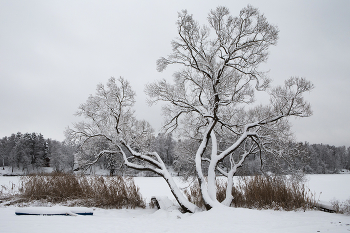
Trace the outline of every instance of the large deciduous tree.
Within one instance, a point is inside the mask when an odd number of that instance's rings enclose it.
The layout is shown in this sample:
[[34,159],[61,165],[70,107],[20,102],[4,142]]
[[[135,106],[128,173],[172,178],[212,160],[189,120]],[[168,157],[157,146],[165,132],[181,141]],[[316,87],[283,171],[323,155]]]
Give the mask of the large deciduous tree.
[[[174,83],[164,79],[146,86],[146,91],[150,98],[150,103],[165,102],[163,109],[166,120],[165,129],[170,130],[176,129],[182,138],[188,137],[196,141],[197,147],[186,150],[186,155],[180,157],[192,156],[203,199],[207,209],[224,205],[229,206],[232,200],[233,176],[249,155],[263,152],[282,157],[285,152],[284,142],[290,139],[289,123],[286,119],[291,116],[306,117],[311,115],[310,105],[304,101],[302,94],[313,89],[312,84],[304,79],[295,77],[288,79],[283,87],[269,88],[270,81],[265,73],[259,70],[259,65],[267,59],[269,46],[276,44],[278,37],[278,29],[267,22],[266,18],[255,8],[248,6],[241,10],[238,17],[231,17],[227,8],[219,7],[209,13],[208,18],[209,25],[201,26],[185,11],[179,13],[177,24],[178,36],[172,43],[172,53],[167,57],[160,58],[157,62],[157,71],[162,71],[172,64],[178,64],[184,68],[174,74]],[[184,197],[174,182],[158,152],[148,152],[153,131],[148,122],[136,120],[133,115],[134,93],[126,80],[122,78],[116,80],[112,77],[106,85],[98,85],[96,95],[88,98],[87,102],[79,107],[78,115],[85,117],[88,121],[75,124],[73,129],[67,129],[67,136],[80,144],[82,148],[90,140],[100,136],[109,142],[108,149],[96,153],[94,160],[87,163],[82,167],[90,166],[105,154],[122,155],[125,165],[135,169],[152,171],[165,179],[179,204],[185,211],[194,212],[199,209]],[[216,174],[227,175],[227,189],[225,201],[219,203],[216,197]],[[265,106],[254,104],[254,95],[255,91],[266,91],[270,96],[270,104]],[[225,163],[228,167],[224,168]]]
[[[231,192],[233,176],[238,168],[250,154],[258,153],[264,150],[269,153],[283,155],[283,142],[290,138],[289,125],[285,118],[291,116],[306,117],[311,115],[310,105],[303,100],[303,93],[311,90],[313,85],[304,79],[295,77],[288,79],[283,87],[269,88],[269,80],[264,72],[258,69],[259,65],[267,59],[269,46],[276,44],[278,37],[278,29],[267,22],[266,18],[255,8],[249,6],[241,10],[238,17],[231,17],[227,8],[219,7],[209,13],[208,18],[209,26],[200,26],[187,11],[183,11],[179,14],[178,27],[178,38],[172,41],[172,53],[167,57],[160,58],[157,62],[158,71],[162,71],[172,64],[179,64],[184,68],[175,73],[174,83],[170,83],[166,79],[148,85],[146,90],[151,99],[151,104],[160,101],[168,103],[163,109],[167,119],[165,126],[169,129],[177,129],[194,138],[200,138],[200,144],[195,155],[196,172],[200,185],[203,198],[208,209],[220,204],[216,198],[216,171],[228,177],[226,198],[221,204],[229,205],[232,200]],[[266,91],[270,96],[270,104],[265,106],[258,105],[248,108],[254,101],[254,91]],[[229,158],[230,164],[228,171],[219,166],[225,158]],[[209,163],[206,175],[203,171],[203,163]],[[224,139],[226,145],[223,149],[218,139]],[[209,147],[211,151],[209,156],[204,156]]]

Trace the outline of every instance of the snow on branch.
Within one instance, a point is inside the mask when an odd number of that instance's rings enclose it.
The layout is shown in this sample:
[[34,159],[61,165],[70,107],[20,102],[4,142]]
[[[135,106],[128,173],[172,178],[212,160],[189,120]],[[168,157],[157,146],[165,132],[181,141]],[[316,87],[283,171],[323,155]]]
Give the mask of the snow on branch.
[[98,162],[99,159],[106,154],[113,154],[120,153],[120,151],[104,150],[100,152],[95,156],[95,160],[88,162],[84,163],[83,165],[78,167],[79,168],[74,169],[74,171],[82,170],[86,170],[87,169]]

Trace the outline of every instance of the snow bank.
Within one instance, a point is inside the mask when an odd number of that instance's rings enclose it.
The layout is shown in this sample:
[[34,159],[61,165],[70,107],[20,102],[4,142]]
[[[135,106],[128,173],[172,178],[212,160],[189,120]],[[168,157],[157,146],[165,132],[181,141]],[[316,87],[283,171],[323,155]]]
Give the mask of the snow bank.
[[231,208],[221,208],[194,214],[182,214],[176,210],[171,211],[143,209],[129,210],[131,209],[114,210],[96,209],[93,216],[78,216],[74,217],[56,216],[16,216],[14,213],[16,207],[9,207],[5,208],[0,208],[0,216],[1,222],[0,226],[1,232],[11,233],[18,232],[34,233],[82,232],[86,233],[107,232],[140,232],[145,233],[150,232],[189,233],[198,232],[202,233],[223,232],[231,232],[282,233],[331,232],[341,233],[350,231],[350,217],[343,215],[326,213],[318,211],[293,212],[266,210],[255,210],[239,208],[235,209]]
[[160,209],[164,210],[169,211],[173,210],[178,209],[178,204],[171,200],[166,196],[155,196],[151,198],[151,200],[155,199],[158,204],[159,209]]

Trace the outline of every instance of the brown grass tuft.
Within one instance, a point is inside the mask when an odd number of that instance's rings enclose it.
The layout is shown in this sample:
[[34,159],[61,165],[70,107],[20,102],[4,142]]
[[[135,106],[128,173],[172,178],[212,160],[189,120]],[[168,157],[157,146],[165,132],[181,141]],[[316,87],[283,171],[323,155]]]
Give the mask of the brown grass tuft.
[[44,200],[55,203],[62,202],[70,202],[79,205],[92,206],[110,208],[134,208],[138,207],[145,208],[145,203],[139,191],[132,178],[113,177],[91,176],[78,176],[71,174],[54,173],[49,175],[32,175],[23,177],[22,180],[21,196],[28,201],[37,200]]
[[[232,190],[232,194],[234,198],[230,206],[239,207],[265,209],[276,209],[291,210],[312,208],[315,203],[312,198],[306,190],[303,184],[299,181],[288,179],[284,176],[276,176],[272,177],[260,176],[256,176],[252,177],[244,177],[240,178],[239,182]],[[204,204],[198,182],[195,182],[185,194],[190,201],[200,207],[204,208]],[[221,181],[217,181],[217,198],[219,202],[224,201],[226,194],[226,183]]]
[[256,176],[252,177],[243,177],[239,183],[238,188],[243,196],[241,202],[234,200],[232,205],[237,206],[252,208],[264,209],[268,208],[273,209],[296,210],[294,209],[304,208],[302,209],[311,208],[314,204],[312,199],[306,190],[304,184],[296,180],[287,179],[285,176],[275,176],[271,177],[261,176]]

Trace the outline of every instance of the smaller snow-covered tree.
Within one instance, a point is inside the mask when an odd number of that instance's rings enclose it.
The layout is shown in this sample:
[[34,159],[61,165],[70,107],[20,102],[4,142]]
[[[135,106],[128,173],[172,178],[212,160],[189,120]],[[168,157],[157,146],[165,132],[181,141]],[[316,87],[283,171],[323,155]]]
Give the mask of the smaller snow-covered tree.
[[180,191],[167,169],[165,164],[157,152],[148,152],[154,137],[152,128],[149,123],[143,120],[138,120],[134,117],[132,108],[135,94],[131,88],[128,81],[122,78],[116,79],[110,77],[106,86],[100,83],[97,87],[96,94],[90,96],[85,104],[80,105],[77,115],[85,117],[86,121],[75,124],[73,129],[68,128],[66,132],[67,139],[74,142],[79,145],[81,150],[86,151],[89,141],[101,138],[109,143],[106,147],[96,151],[92,151],[93,158],[81,165],[78,169],[84,169],[96,163],[102,156],[110,155],[122,156],[125,165],[131,168],[143,171],[151,171],[163,177],[168,184],[177,201],[185,211],[194,212],[198,209],[194,204],[190,203]]

